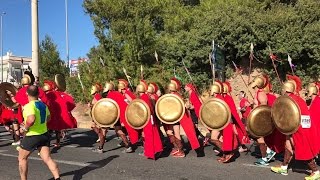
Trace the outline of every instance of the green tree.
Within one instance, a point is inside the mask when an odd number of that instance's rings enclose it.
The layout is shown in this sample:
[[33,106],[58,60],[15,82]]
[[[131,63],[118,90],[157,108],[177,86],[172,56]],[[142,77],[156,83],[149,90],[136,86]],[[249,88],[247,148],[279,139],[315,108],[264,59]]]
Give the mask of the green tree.
[[47,79],[50,80],[54,80],[54,78],[55,74],[59,74],[68,75],[68,69],[65,64],[65,62],[60,59],[60,57],[59,53],[57,49],[57,46],[53,41],[47,34],[43,40],[42,40],[40,44],[39,55],[40,55],[39,62],[39,74],[41,75],[40,79],[40,83]]

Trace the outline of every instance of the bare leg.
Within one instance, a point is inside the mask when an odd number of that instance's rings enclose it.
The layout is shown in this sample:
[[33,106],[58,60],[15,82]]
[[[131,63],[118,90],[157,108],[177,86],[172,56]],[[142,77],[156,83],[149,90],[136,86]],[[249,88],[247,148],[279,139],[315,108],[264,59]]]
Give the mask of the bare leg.
[[53,160],[50,155],[50,151],[49,147],[43,146],[38,149],[40,153],[40,156],[44,162],[46,164],[53,175],[53,176],[55,179],[59,178],[60,174],[59,176],[59,170],[57,164]]
[[28,162],[27,160],[29,156],[31,153],[32,152],[22,149],[20,149],[19,152],[18,161],[19,159],[19,169],[21,180],[27,180],[28,168]]
[[266,158],[267,154],[267,145],[266,145],[263,137],[261,137],[257,139],[257,141],[259,145],[260,150],[262,158]]

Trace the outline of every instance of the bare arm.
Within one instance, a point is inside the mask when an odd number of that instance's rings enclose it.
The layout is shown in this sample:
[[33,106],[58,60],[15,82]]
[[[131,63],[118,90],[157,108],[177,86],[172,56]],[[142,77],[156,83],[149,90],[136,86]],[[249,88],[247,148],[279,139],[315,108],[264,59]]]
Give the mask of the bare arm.
[[28,129],[34,124],[35,120],[35,115],[29,115],[27,118],[25,126],[25,129]]
[[260,103],[260,105],[267,105],[268,100],[267,97],[266,93],[262,92],[260,92],[258,96],[258,100]]

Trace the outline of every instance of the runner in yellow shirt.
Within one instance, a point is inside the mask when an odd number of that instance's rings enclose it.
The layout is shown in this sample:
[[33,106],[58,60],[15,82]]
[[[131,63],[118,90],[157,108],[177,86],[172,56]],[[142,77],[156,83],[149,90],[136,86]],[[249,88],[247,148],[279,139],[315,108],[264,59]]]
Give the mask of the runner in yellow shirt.
[[57,165],[52,159],[50,153],[50,135],[47,129],[47,122],[50,118],[50,113],[47,106],[42,102],[38,100],[39,90],[37,86],[32,85],[28,87],[27,92],[29,103],[25,105],[23,110],[24,124],[25,137],[21,141],[18,160],[19,160],[19,168],[21,180],[26,180],[28,172],[28,163],[27,161],[29,156],[35,149],[39,150],[41,158],[46,164],[56,180],[60,180],[59,174],[59,170]]

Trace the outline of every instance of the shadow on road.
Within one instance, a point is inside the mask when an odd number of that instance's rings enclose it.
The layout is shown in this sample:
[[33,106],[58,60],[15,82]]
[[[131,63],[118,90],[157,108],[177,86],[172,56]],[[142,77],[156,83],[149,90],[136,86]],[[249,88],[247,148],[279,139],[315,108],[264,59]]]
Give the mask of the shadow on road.
[[67,172],[60,175],[62,177],[71,175],[75,175],[73,177],[73,180],[78,180],[83,178],[83,174],[84,175],[94,170],[102,168],[112,161],[114,159],[119,157],[118,155],[114,155],[105,159],[97,161],[89,162],[87,163],[91,163],[91,165],[84,167],[78,170]]

